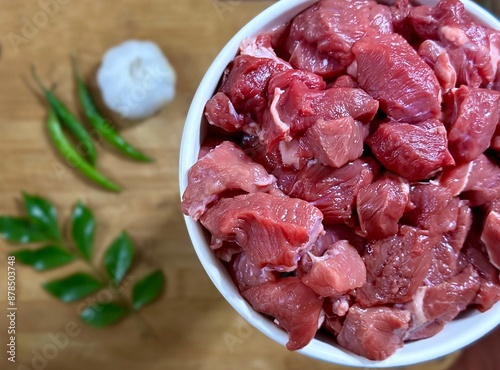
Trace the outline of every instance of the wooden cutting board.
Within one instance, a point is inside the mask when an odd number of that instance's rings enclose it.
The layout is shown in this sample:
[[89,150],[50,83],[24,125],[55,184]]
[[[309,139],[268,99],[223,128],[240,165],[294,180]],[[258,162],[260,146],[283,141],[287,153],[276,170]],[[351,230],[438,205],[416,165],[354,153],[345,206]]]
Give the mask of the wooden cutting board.
[[[0,357],[0,369],[98,370],[103,369],[197,369],[201,370],[258,369],[332,369],[337,368],[288,351],[245,323],[225,301],[212,285],[202,268],[191,246],[180,210],[177,177],[180,139],[184,121],[191,99],[206,69],[219,50],[239,28],[260,11],[270,5],[271,1],[167,0],[147,0],[98,1],[66,0],[14,1],[0,0],[0,214],[20,214],[20,191],[43,195],[51,199],[58,208],[62,226],[67,228],[66,220],[74,203],[79,199],[94,210],[98,222],[96,241],[98,262],[106,246],[125,228],[136,244],[138,259],[131,272],[131,279],[136,279],[152,269],[161,268],[167,276],[167,291],[161,299],[142,311],[142,316],[159,338],[144,337],[135,319],[128,319],[111,328],[99,330],[84,326],[76,316],[81,305],[59,303],[42,290],[41,283],[85,267],[75,263],[57,271],[38,273],[17,264],[17,364],[6,361],[7,327],[6,312],[7,253],[18,248],[0,241]],[[99,146],[99,169],[126,187],[120,195],[106,193],[88,183],[55,152],[48,139],[45,121],[46,110],[32,90],[34,86],[29,74],[30,65],[35,64],[39,74],[47,84],[57,84],[57,92],[72,109],[76,109],[69,57],[73,50],[77,51],[82,71],[87,77],[92,75],[106,49],[130,37],[156,41],[170,59],[178,74],[177,97],[160,114],[137,125],[125,127],[122,131],[125,137],[156,159],[154,164],[138,164],[116,156],[107,146]],[[500,361],[500,330],[465,351],[453,370],[496,370]]]

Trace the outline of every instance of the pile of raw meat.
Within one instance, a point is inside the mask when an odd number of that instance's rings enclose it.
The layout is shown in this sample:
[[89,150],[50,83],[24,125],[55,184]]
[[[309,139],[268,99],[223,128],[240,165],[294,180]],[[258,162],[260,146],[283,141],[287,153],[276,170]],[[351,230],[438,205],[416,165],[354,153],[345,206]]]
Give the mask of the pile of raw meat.
[[433,336],[465,309],[489,310],[500,298],[500,132],[499,117],[500,95],[500,33],[475,23],[458,0],[442,0],[434,7],[412,5],[409,0],[398,0],[388,5],[369,0],[322,0],[280,28],[241,43],[240,52],[224,72],[219,89],[206,105],[205,113],[210,129],[196,164],[192,167],[182,202],[183,212],[199,222],[211,233],[211,249],[226,265],[241,293],[254,309],[269,316],[290,335],[287,347],[292,351],[306,346],[319,330],[330,332],[341,347],[372,360],[386,359],[406,342]]

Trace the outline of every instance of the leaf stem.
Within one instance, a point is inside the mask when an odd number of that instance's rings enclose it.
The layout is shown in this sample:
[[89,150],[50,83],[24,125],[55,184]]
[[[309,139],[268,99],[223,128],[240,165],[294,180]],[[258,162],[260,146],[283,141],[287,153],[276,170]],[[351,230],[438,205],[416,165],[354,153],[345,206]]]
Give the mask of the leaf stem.
[[152,338],[158,341],[160,340],[159,336],[154,330],[152,326],[143,318],[139,311],[134,309],[131,302],[127,299],[123,293],[113,285],[111,285],[111,289],[117,296],[126,306],[128,310],[136,322],[141,331],[143,336],[148,338]]
[[135,320],[138,326],[141,328],[143,336],[146,338],[151,338],[155,340],[156,341],[160,341],[160,337],[159,336],[153,328],[142,316],[137,310],[132,309],[131,314],[132,316]]
[[90,261],[86,259],[80,251],[74,245],[70,244],[68,249],[74,254],[76,258],[84,262],[91,270],[94,275],[102,282],[105,287],[106,285],[125,307],[135,320],[144,337],[152,338],[156,340],[160,339],[158,335],[153,328],[142,316],[138,311],[134,309],[132,303],[127,298],[111,280]]

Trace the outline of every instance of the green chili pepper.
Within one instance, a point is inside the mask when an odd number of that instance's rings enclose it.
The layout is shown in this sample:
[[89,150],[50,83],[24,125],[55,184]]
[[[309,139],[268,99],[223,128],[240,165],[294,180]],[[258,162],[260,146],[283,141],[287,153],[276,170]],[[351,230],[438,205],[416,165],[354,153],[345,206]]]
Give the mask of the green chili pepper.
[[34,66],[32,66],[32,74],[36,82],[44,94],[46,99],[61,121],[69,130],[81,146],[90,164],[94,167],[96,160],[96,149],[92,140],[92,138],[85,128],[63,103],[57,98],[55,94],[46,88],[41,82],[36,73]]
[[83,158],[78,153],[73,147],[63,133],[59,119],[54,108],[50,107],[48,118],[48,126],[51,138],[54,142],[56,147],[61,154],[75,166],[83,175],[105,188],[112,191],[118,192],[122,189],[118,185],[109,180],[100,173]]
[[87,88],[84,83],[79,72],[75,56],[73,54],[72,59],[73,69],[77,87],[78,94],[84,111],[87,118],[95,130],[103,136],[103,138],[121,152],[136,160],[144,162],[151,162],[154,160],[142,153],[127,142],[119,134],[106,120],[98,111]]

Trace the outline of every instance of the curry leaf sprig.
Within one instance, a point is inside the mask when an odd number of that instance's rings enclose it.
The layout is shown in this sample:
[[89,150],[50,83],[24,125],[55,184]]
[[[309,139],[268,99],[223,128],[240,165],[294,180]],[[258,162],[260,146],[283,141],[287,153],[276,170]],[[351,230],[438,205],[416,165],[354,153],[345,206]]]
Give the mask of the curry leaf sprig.
[[157,270],[143,277],[134,283],[130,301],[122,294],[123,283],[128,272],[134,261],[135,249],[132,241],[126,232],[122,232],[105,251],[101,266],[94,265],[94,239],[96,222],[92,211],[80,202],[75,205],[71,217],[70,239],[65,241],[59,226],[56,207],[46,199],[39,196],[22,193],[26,217],[0,216],[0,237],[11,243],[24,245],[35,243],[42,244],[39,247],[19,250],[11,253],[19,263],[30,266],[37,271],[49,270],[64,266],[78,260],[85,262],[89,267],[90,272],[77,271],[67,276],[46,282],[42,286],[51,295],[64,302],[74,302],[88,297],[106,289],[110,292],[113,299],[95,303],[87,307],[80,313],[80,317],[86,324],[96,327],[104,327],[116,323],[129,315],[138,315],[138,311],[158,298],[164,290],[165,278],[162,270]]

